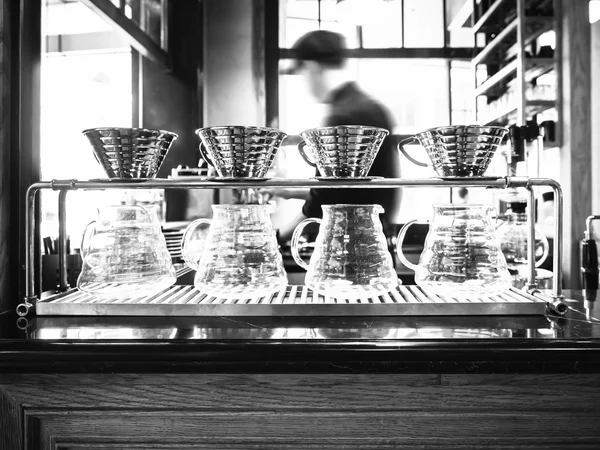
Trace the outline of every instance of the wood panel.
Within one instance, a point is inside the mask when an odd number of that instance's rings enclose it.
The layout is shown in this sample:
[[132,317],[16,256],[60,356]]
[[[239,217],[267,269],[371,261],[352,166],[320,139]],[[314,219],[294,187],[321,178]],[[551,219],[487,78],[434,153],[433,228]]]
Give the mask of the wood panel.
[[8,450],[17,449],[21,450],[23,445],[22,438],[22,425],[21,421],[22,413],[22,406],[19,400],[12,398],[7,390],[0,385],[0,448]]
[[386,409],[410,405],[420,408],[424,404],[432,408],[467,408],[475,400],[465,397],[466,392],[476,395],[475,406],[489,407],[493,404],[510,403],[513,407],[540,409],[559,402],[566,408],[580,408],[579,397],[583,391],[595,398],[600,398],[600,375],[449,375],[427,374],[406,375],[402,374],[352,375],[299,375],[255,374],[225,375],[172,374],[150,375],[120,374],[108,375],[96,374],[20,376],[22,375],[0,375],[0,385],[10,387],[10,394],[29,406],[59,408],[65,406],[66,401],[71,408],[116,408],[122,406],[141,409],[154,407],[169,408],[187,407],[204,408],[212,407],[249,409],[258,406],[266,408],[309,408],[334,409],[341,403],[352,409],[374,407]]
[[585,228],[585,219],[591,212],[592,167],[591,160],[591,113],[590,92],[591,88],[589,6],[588,0],[560,0],[561,29],[559,33],[562,71],[562,98],[560,102],[562,111],[562,139],[563,145],[560,152],[561,182],[564,192],[564,255],[563,259],[564,283],[566,288],[580,288],[579,265],[579,243]]
[[[417,375],[387,374],[323,375],[235,374],[123,375],[80,374],[76,375],[0,375],[0,429],[21,431],[18,418],[23,417],[25,449],[124,449],[293,448],[526,448],[573,448],[590,449],[600,447],[600,379],[599,375]],[[6,450],[18,449],[18,438],[3,436]]]
[[11,305],[8,300],[14,295],[12,291],[10,271],[10,214],[10,166],[11,116],[10,112],[11,102],[11,32],[10,13],[12,6],[10,1],[2,1],[0,5],[0,312],[9,309]]
[[[11,185],[8,197],[10,204],[9,233],[9,263],[2,266],[2,270],[7,271],[11,284],[10,293],[0,299],[0,305],[5,309],[16,307],[24,293],[25,279],[24,267],[25,243],[25,201],[26,191],[31,184],[39,180],[40,160],[40,73],[41,51],[41,0],[16,0],[1,3],[4,13],[10,17],[2,21],[10,24],[10,61],[1,61],[3,69],[10,70],[10,132],[9,141],[2,149],[4,157],[8,158],[9,175],[1,183]],[[39,273],[41,268],[39,242],[37,240],[35,270]],[[57,129],[57,140],[61,135]]]
[[[303,448],[305,444],[343,448],[358,448],[368,446],[378,448],[382,445],[400,444],[421,448],[445,448],[449,446],[492,447],[520,444],[522,448],[547,448],[547,445],[562,444],[568,449],[570,443],[600,445],[597,426],[584,412],[572,412],[566,417],[559,411],[547,412],[542,416],[536,411],[517,412],[509,411],[495,412],[397,411],[317,411],[309,410],[297,412],[265,411],[232,412],[210,411],[203,412],[189,411],[99,411],[92,414],[80,411],[26,411],[26,434],[28,438],[26,448],[52,448],[51,443],[56,445],[105,443],[125,446],[132,442],[140,444],[160,443],[164,446],[195,443],[212,444],[216,448],[227,448],[244,444],[269,445],[273,448]],[[578,435],[572,435],[574,429]]]

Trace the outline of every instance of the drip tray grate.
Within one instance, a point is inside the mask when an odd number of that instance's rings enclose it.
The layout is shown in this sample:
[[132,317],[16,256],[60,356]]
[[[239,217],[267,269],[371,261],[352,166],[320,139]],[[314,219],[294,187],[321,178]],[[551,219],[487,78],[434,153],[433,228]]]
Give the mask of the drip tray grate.
[[401,286],[391,292],[375,297],[356,299],[337,299],[320,295],[305,287],[292,285],[274,294],[261,297],[232,299],[209,296],[190,286],[176,285],[152,296],[133,298],[116,298],[93,296],[75,289],[39,300],[36,304],[36,314],[41,315],[99,316],[370,316],[427,315],[531,315],[546,313],[547,302],[524,292],[512,289],[497,295],[462,298],[439,295],[417,286]]

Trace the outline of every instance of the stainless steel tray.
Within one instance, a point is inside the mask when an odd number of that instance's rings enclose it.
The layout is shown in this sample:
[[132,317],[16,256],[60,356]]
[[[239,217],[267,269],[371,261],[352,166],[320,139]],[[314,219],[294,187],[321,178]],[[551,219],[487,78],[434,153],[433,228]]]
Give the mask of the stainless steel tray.
[[270,296],[241,299],[228,299],[209,296],[190,286],[175,285],[153,296],[123,299],[95,297],[75,289],[36,301],[35,311],[39,315],[103,316],[360,316],[487,315],[533,315],[546,313],[548,303],[545,299],[512,289],[501,294],[460,299],[449,296],[440,296],[416,286],[401,286],[396,290],[377,297],[348,300],[335,299],[318,295],[304,286],[289,286],[284,290]]

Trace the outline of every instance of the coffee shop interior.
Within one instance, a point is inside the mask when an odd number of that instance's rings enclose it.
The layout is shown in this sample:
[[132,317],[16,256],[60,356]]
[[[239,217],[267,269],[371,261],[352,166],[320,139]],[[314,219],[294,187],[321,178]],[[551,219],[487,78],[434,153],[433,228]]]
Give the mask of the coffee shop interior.
[[[596,238],[600,233],[600,113],[600,0],[5,0],[0,9],[0,449],[159,448],[600,448],[600,316]],[[307,74],[323,65],[306,57],[306,34],[342,44],[343,74],[390,118],[385,130],[370,123],[330,123],[334,94],[316,99]],[[329,193],[388,190],[401,194],[385,215],[377,202],[322,202],[322,218],[307,212],[308,199]],[[394,154],[386,175],[368,172],[378,153]],[[287,234],[283,231],[301,211],[307,219]]]
[[[394,143],[433,127],[467,124],[514,126],[529,130],[516,156],[513,139],[505,139],[494,156],[486,175],[512,175],[554,179],[561,183],[564,195],[563,287],[580,288],[580,244],[588,216],[600,208],[597,185],[599,136],[592,126],[598,89],[594,84],[600,64],[597,20],[600,1],[499,2],[460,0],[394,0],[374,2],[322,0],[252,1],[194,1],[44,0],[23,3],[22,10],[8,5],[14,21],[4,56],[11,64],[10,83],[3,88],[11,100],[4,141],[3,214],[12,219],[3,221],[3,260],[9,268],[3,283],[2,309],[9,309],[23,290],[24,199],[26,188],[37,180],[102,178],[104,174],[82,130],[105,126],[154,128],[178,133],[160,169],[158,178],[205,174],[208,167],[198,150],[199,138],[193,131],[201,127],[240,124],[278,128],[287,134],[268,175],[294,179],[313,178],[315,169],[303,161],[297,149],[301,131],[322,125],[327,108],[310,97],[303,79],[284,70],[294,57],[292,46],[304,33],[317,29],[336,31],[346,38],[349,72],[362,88],[389,108],[394,126],[390,131]],[[276,226],[301,209],[303,200],[270,197],[257,188],[227,189],[180,190],[172,189],[75,191],[67,199],[67,232],[71,253],[76,254],[86,224],[95,218],[98,206],[117,202],[156,206],[164,228],[176,238],[193,218],[210,217],[212,203],[268,202],[274,205],[273,221]],[[490,203],[501,217],[515,192],[473,187],[461,195],[457,188],[405,189],[393,222],[399,226],[413,219],[425,224],[430,218],[432,204],[448,202]],[[37,234],[52,244],[58,230],[57,191],[41,192]],[[542,234],[553,247],[553,192],[543,187],[535,191],[536,234]],[[55,288],[56,250],[39,243],[42,259],[35,264],[42,271],[43,291]],[[402,177],[422,180],[436,175],[431,167],[418,166],[401,153],[399,169]],[[415,226],[405,246],[409,260],[416,261],[423,248],[426,226]],[[286,266],[291,284],[303,283],[303,271],[291,259]],[[416,160],[427,160],[425,148],[416,141],[406,147]],[[401,279],[411,282],[411,271],[395,260]],[[70,284],[75,285],[80,266],[74,256]],[[553,270],[551,257],[543,268]],[[300,243],[309,250],[311,242]]]

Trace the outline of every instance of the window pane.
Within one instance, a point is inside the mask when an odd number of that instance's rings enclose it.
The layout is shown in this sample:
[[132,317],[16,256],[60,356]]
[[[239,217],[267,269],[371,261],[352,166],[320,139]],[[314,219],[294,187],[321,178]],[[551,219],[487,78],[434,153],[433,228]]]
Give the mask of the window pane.
[[[408,135],[436,126],[449,125],[448,84],[447,66],[445,61],[433,59],[424,60],[420,59],[353,59],[348,62],[348,69],[351,75],[365,91],[381,101],[390,110],[395,126],[391,131],[395,134]],[[293,135],[304,129],[320,126],[326,113],[326,107],[318,104],[309,96],[303,77],[286,75],[280,77],[280,127]],[[440,189],[405,189],[399,215],[397,219],[399,223],[415,218],[426,220],[431,217],[431,203],[449,201],[449,191]],[[285,159],[281,169],[286,171],[286,176],[310,176],[315,172],[299,158],[294,144],[282,148]],[[401,157],[402,176],[409,178],[420,178],[431,177],[435,175],[431,168],[425,168],[414,165],[408,159]],[[410,146],[411,155],[426,162],[428,157],[421,146]],[[294,212],[286,210],[287,217]]]
[[[347,62],[351,78],[355,79],[362,88],[381,101],[390,111],[396,124],[394,132],[400,134],[411,134],[434,126],[449,125],[449,116],[447,70],[446,61],[435,59],[352,59]],[[303,78],[297,75],[280,76],[280,122],[283,128],[294,134],[301,129],[320,125],[324,116],[323,106],[318,106],[310,96]]]
[[354,25],[345,23],[341,23],[332,21],[326,21],[321,23],[321,29],[332,31],[339,33],[344,36],[346,40],[346,44],[347,48],[358,48],[358,40],[357,27]]
[[291,48],[296,41],[302,36],[308,32],[320,29],[328,30],[337,32],[343,35],[346,39],[347,48],[354,48],[358,47],[357,28],[354,24],[338,22],[335,10],[335,1],[321,1],[321,22],[319,28],[319,6],[317,0],[282,0],[280,3],[281,12],[280,27],[280,47],[285,48]]
[[303,1],[291,0],[286,0],[283,5],[285,13],[287,17],[308,19],[317,20],[319,15],[319,5],[317,0],[307,0]]
[[112,30],[111,26],[87,7],[77,1],[76,3],[54,3],[44,8],[42,19],[42,32],[44,36],[68,35],[75,34],[100,32]]
[[163,10],[163,0],[126,0],[125,9],[125,15],[135,23],[153,40],[164,48],[162,41],[162,28],[164,11]]
[[363,48],[397,48],[402,47],[402,3],[398,1],[385,2],[385,10],[378,21],[374,23],[367,23],[362,26]]
[[[49,42],[58,36],[62,37],[63,44],[57,47],[52,44],[52,53],[42,54],[41,68],[41,143],[40,154],[42,179],[72,179],[107,178],[105,173],[95,159],[88,141],[81,133],[84,129],[103,126],[132,126],[132,98],[131,49],[112,37],[111,28],[88,8],[78,3],[60,4],[53,3],[44,5],[43,16],[44,41]],[[85,225],[95,218],[97,207],[106,204],[119,204],[127,192],[118,190],[73,192],[67,196],[67,224],[73,250],[78,247],[81,233]],[[57,232],[57,192],[43,191],[41,199],[41,231],[43,236],[55,236]],[[67,44],[77,42],[76,51]],[[86,51],[85,45],[91,46]]]
[[283,48],[291,48],[296,41],[303,35],[308,32],[313,30],[318,29],[316,20],[299,19],[295,18],[287,18],[285,25],[285,33],[283,45]]
[[475,40],[472,31],[468,28],[459,28],[461,29],[451,30],[449,34],[449,45],[452,47],[465,47],[470,48],[474,46]]
[[404,0],[405,27],[404,40],[404,47],[411,47],[425,48],[429,47],[443,47],[444,43],[444,25],[443,4],[443,0]]
[[464,124],[473,123],[475,120],[473,108],[474,108],[474,86],[473,71],[471,67],[471,63],[467,61],[452,61],[451,66],[451,88],[452,110],[452,124]]
[[322,126],[325,116],[325,106],[316,102],[311,96],[306,83],[303,77],[299,75],[282,75],[279,79],[279,105],[280,127],[289,134],[298,134],[305,129]]
[[363,59],[355,61],[356,67],[356,77],[362,87],[379,99],[390,109],[395,120],[396,126],[395,131],[400,134],[408,134],[435,126],[449,124],[448,109],[447,70],[445,61],[434,59]]
[[368,25],[379,25],[384,28],[389,26],[401,19],[402,0],[338,0],[335,4],[335,18],[338,22],[349,23],[363,26]]
[[145,0],[142,5],[141,18],[141,28],[157,43],[162,45],[162,30],[164,17],[163,16],[164,12],[162,8],[162,0]]
[[470,0],[468,1],[446,1],[446,11],[447,29],[449,36],[449,45],[452,47],[474,47],[475,39],[470,27],[472,19],[472,12],[473,6]]

